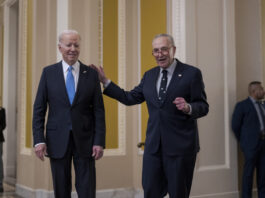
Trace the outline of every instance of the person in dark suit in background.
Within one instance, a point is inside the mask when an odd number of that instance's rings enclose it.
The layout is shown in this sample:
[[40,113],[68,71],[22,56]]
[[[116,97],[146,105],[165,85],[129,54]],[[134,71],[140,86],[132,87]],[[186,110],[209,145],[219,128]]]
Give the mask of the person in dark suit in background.
[[3,131],[6,127],[6,119],[5,110],[4,108],[0,106],[0,192],[3,192],[4,191],[3,184],[3,176],[4,178],[3,169],[3,161],[2,157],[3,151],[3,142],[5,141],[3,133]]
[[145,198],[162,198],[168,193],[171,198],[188,198],[189,196],[192,183],[193,173],[196,159],[196,155],[199,150],[199,140],[197,124],[197,119],[207,114],[209,106],[206,100],[206,94],[204,90],[204,85],[201,72],[198,68],[185,64],[174,58],[176,48],[172,36],[165,34],[160,34],[155,37],[152,42],[153,48],[152,53],[158,65],[145,73],[139,85],[130,91],[125,91],[105,76],[103,68],[91,65],[99,74],[99,80],[103,83],[105,88],[103,93],[117,100],[126,105],[132,105],[139,104],[146,101],[149,115],[143,160],[143,165],[142,182]]
[[254,171],[256,167],[257,178],[258,198],[265,198],[265,134],[265,115],[264,106],[261,102],[264,97],[265,92],[260,82],[256,81],[252,81],[248,87],[249,97],[246,99],[237,103],[234,110],[232,117],[232,129],[239,143],[244,156],[244,163],[242,183],[242,198],[252,198],[253,177]]
[[[71,164],[73,159],[76,179],[75,186],[79,198],[95,198],[96,181],[95,180],[95,160],[100,159],[103,155],[103,150],[105,146],[105,113],[100,84],[97,72],[91,68],[78,61],[80,50],[80,35],[75,30],[65,30],[59,36],[58,48],[62,55],[63,60],[57,63],[44,68],[41,77],[34,104],[33,117],[33,130],[34,146],[37,157],[43,160],[45,155],[49,155],[53,179],[54,193],[56,198],[70,198],[72,185],[71,182]],[[46,128],[46,136],[44,132],[45,116],[48,108],[48,114]]]

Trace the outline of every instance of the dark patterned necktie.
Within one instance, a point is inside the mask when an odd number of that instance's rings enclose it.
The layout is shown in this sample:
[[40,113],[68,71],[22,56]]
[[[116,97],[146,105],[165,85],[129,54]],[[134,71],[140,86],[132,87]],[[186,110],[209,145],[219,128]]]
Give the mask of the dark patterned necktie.
[[165,99],[166,94],[167,80],[167,70],[163,70],[162,73],[163,73],[160,85],[159,92],[159,97],[158,97],[160,102],[163,102]]

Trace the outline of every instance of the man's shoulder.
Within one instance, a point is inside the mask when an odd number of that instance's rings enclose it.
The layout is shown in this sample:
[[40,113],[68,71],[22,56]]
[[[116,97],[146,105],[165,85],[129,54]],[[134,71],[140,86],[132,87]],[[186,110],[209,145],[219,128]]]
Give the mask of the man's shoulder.
[[93,74],[97,76],[98,76],[98,74],[96,70],[95,70],[91,67],[82,63],[83,62],[79,61],[80,65],[80,72],[82,72],[84,74],[92,73]]
[[197,67],[186,63],[180,62],[182,61],[177,60],[177,67],[180,67],[184,70],[186,70],[190,72],[201,72],[201,70]]
[[149,74],[154,72],[159,71],[160,67],[158,66],[154,66],[156,67],[153,67],[146,71],[145,73]]
[[242,100],[238,102],[237,102],[236,106],[240,107],[247,106],[252,104],[251,100],[248,98]]
[[53,64],[43,67],[45,68],[42,69],[47,71],[57,69],[58,67],[62,67],[62,62],[58,62]]

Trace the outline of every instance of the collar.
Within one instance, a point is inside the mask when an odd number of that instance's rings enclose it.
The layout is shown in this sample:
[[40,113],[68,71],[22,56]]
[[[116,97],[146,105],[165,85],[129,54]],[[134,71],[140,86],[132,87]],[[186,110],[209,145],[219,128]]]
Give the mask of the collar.
[[173,75],[173,73],[175,69],[177,64],[177,60],[175,58],[172,63],[168,68],[164,69],[160,67],[160,74],[163,70],[167,70],[168,74]]
[[260,102],[262,101],[256,100],[252,97],[250,95],[249,98],[253,103]]
[[[73,67],[73,72],[74,70],[77,74],[80,68],[80,64],[79,61],[77,61],[72,65]],[[64,73],[67,72],[68,68],[70,65],[68,65],[63,59],[62,61],[63,71]]]

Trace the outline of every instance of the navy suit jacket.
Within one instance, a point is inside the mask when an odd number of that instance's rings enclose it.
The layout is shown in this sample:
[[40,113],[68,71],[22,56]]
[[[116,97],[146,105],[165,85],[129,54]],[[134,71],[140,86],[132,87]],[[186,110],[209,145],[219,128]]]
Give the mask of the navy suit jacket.
[[252,152],[251,153],[256,151],[260,138],[260,125],[257,112],[250,98],[249,98],[237,103],[234,110],[232,117],[232,129],[237,139],[240,143],[241,148],[243,152],[248,153]]
[[[201,73],[199,69],[182,63],[177,60],[177,65],[167,90],[166,99],[162,105],[159,100],[156,85],[157,79],[161,68],[158,66],[146,72],[143,77],[139,85],[130,91],[125,91],[112,82],[104,91],[103,93],[117,100],[126,105],[132,105],[141,103],[146,101],[149,115],[148,123],[146,132],[145,151],[147,153],[154,153],[158,151],[160,144],[162,147],[162,151],[168,155],[188,155],[193,154],[199,151],[199,141],[197,123],[196,119],[203,116],[208,113],[208,104],[206,100],[206,95],[204,89],[204,85]],[[183,97],[192,106],[192,114],[190,115],[184,113],[178,110],[173,102],[176,97]]]
[[[79,77],[75,97],[72,105],[70,104],[66,89],[63,71],[62,62],[61,62],[48,66],[43,69],[34,105],[33,118],[33,131],[34,145],[43,142],[47,144],[48,155],[53,158],[59,158],[63,157],[67,149],[71,128],[77,153],[81,156],[86,157],[90,157],[92,153],[92,145],[99,145],[105,147],[105,113],[101,90],[97,72],[89,67],[80,62],[80,68]],[[45,118],[47,109],[48,110],[48,114],[46,126],[46,133],[44,133]]]

